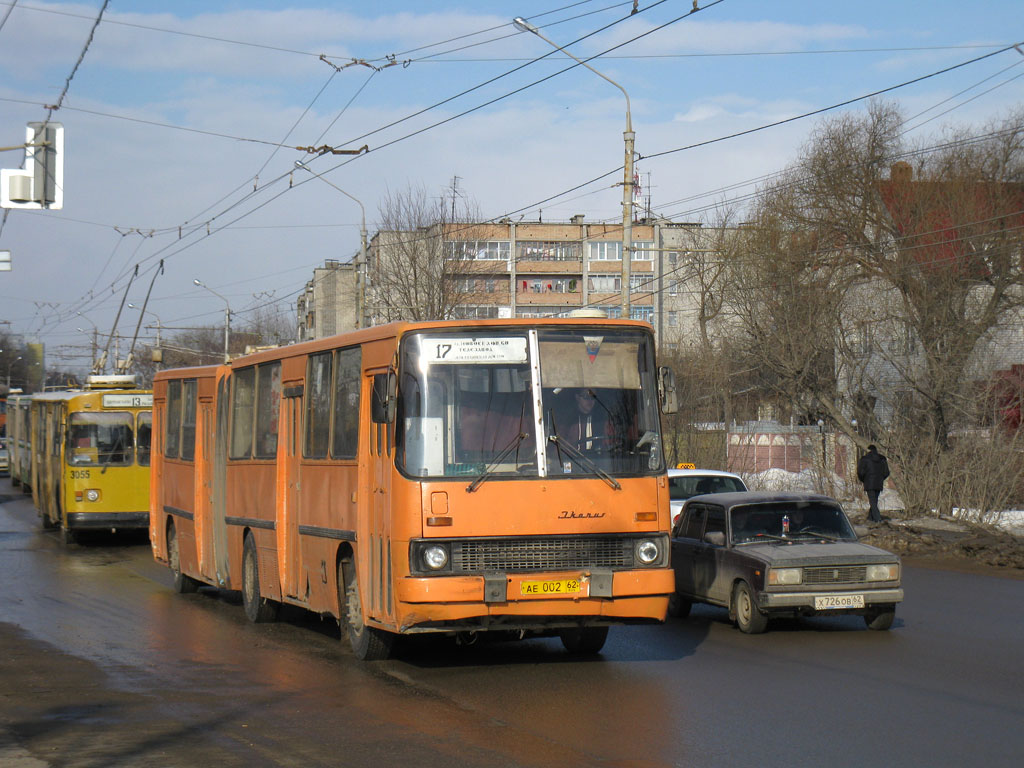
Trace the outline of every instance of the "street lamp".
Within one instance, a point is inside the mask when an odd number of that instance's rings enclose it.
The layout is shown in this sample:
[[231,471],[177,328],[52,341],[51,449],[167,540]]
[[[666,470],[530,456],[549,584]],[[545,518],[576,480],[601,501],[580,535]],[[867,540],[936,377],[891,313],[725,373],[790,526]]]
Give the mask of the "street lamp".
[[305,170],[358,204],[361,210],[361,224],[360,231],[361,245],[359,261],[355,268],[356,288],[356,328],[362,328],[364,319],[365,272],[367,260],[367,233],[365,221],[365,209],[362,202],[321,175],[312,170],[301,161],[296,160],[294,163],[295,167]]
[[158,315],[150,310],[142,309],[129,302],[127,306],[133,309],[139,309],[142,316],[147,313],[156,318],[156,344],[152,354],[152,361],[156,363],[162,362],[161,341],[161,321]]
[[625,147],[623,194],[622,272],[621,282],[622,316],[627,320],[630,316],[630,265],[632,246],[632,212],[633,162],[635,135],[632,127],[629,95],[623,87],[545,36],[534,26],[521,17],[516,17],[513,21],[514,26],[519,30],[532,33],[571,58],[620,90],[626,99],[626,128],[623,134]]
[[228,301],[225,297],[208,286],[198,279],[193,280],[194,285],[201,287],[212,293],[225,302],[224,339],[224,363],[230,362],[229,351],[229,345],[230,323],[231,310]]
[[[97,358],[99,329],[90,319],[80,312],[76,312],[76,316],[80,317],[90,324],[93,328],[92,337],[92,374],[102,374],[106,361],[106,352]],[[88,331],[79,327],[77,330],[88,335]]]
[[23,359],[23,357],[19,355],[10,360],[9,361],[7,367],[6,382],[7,390],[10,391],[11,385],[11,370],[14,363],[18,361]]

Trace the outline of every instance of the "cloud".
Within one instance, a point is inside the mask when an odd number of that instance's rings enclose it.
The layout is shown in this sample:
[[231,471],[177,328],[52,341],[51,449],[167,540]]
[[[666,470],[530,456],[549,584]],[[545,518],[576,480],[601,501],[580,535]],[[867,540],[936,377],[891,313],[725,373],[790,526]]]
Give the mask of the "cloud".
[[[768,21],[702,21],[686,19],[656,32],[620,50],[636,55],[773,52],[796,50],[808,50],[825,45],[831,46],[840,41],[860,41],[871,37],[871,33],[861,25],[813,24],[805,25]],[[594,53],[626,41],[652,29],[656,26],[644,20],[623,24],[590,43]]]

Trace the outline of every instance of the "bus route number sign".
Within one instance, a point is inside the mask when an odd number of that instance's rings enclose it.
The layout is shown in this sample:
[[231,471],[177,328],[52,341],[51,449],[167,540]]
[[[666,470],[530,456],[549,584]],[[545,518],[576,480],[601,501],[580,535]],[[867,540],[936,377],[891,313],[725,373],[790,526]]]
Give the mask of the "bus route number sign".
[[485,338],[457,337],[427,337],[423,342],[424,357],[428,363],[436,364],[469,363],[525,363],[527,359],[527,341],[525,337],[489,337]]
[[143,394],[104,394],[102,398],[102,408],[152,408],[153,400],[152,394]]

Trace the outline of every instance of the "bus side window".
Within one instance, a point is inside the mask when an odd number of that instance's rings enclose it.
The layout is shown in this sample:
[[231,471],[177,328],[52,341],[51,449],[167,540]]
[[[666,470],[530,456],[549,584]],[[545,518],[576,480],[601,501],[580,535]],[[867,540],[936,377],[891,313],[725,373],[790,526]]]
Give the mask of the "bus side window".
[[258,370],[258,379],[256,409],[256,433],[254,457],[264,459],[275,458],[277,452],[278,426],[281,395],[281,370],[280,363],[259,365]]
[[231,433],[229,458],[236,459],[247,459],[252,457],[254,403],[255,397],[255,366],[237,372],[233,375],[231,418]]
[[166,433],[164,449],[164,456],[168,458],[178,458],[180,454],[181,402],[181,381],[170,381],[168,384],[167,395],[166,416],[165,420],[166,426]]
[[336,367],[333,412],[334,419],[331,454],[333,458],[350,459],[356,458],[358,445],[359,401],[361,378],[361,348],[356,347],[336,351]]
[[309,356],[305,389],[304,458],[326,458],[328,454],[331,422],[330,417],[331,390],[333,357],[332,353],[327,352]]
[[196,407],[197,383],[195,379],[184,381],[182,419],[181,458],[187,460],[193,460],[195,453],[196,431]]

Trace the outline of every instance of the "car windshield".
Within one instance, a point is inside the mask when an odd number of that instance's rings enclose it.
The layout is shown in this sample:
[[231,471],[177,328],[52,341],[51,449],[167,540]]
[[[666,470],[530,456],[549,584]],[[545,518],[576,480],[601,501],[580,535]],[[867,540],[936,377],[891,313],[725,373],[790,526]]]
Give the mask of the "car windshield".
[[682,475],[669,477],[669,484],[670,500],[675,501],[683,501],[693,496],[708,493],[741,492],[747,490],[742,481],[735,477],[711,475]]
[[762,541],[780,540],[790,542],[827,539],[840,540],[856,540],[856,535],[841,507],[837,504],[817,501],[811,502],[795,502],[788,501],[745,505],[732,508],[730,515],[730,527],[731,539],[734,544]]

